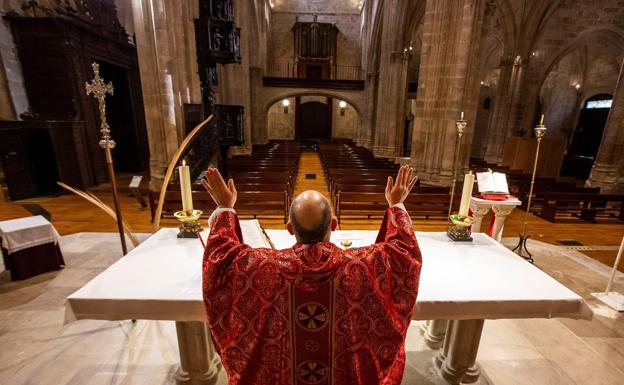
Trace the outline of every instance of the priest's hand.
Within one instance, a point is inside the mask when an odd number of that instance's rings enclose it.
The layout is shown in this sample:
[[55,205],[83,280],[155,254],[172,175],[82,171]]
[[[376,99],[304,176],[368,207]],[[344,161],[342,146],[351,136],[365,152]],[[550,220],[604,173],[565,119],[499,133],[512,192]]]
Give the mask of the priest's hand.
[[405,165],[400,168],[395,182],[391,176],[388,177],[385,192],[385,196],[387,201],[390,206],[403,202],[406,198],[418,179],[418,177],[413,174],[413,169],[409,166]]
[[201,182],[219,208],[233,208],[237,199],[237,191],[231,178],[229,179],[227,185],[217,168],[208,168],[205,172],[205,174]]

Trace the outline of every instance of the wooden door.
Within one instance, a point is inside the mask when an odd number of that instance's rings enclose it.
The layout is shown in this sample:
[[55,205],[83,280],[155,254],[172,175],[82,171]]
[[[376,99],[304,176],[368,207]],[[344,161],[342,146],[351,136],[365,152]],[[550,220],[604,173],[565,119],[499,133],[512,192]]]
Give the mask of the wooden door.
[[329,110],[328,105],[324,103],[313,101],[312,101],[299,104],[298,124],[297,137],[298,140],[314,139],[329,139],[330,137],[331,130],[329,126],[329,118],[328,120]]

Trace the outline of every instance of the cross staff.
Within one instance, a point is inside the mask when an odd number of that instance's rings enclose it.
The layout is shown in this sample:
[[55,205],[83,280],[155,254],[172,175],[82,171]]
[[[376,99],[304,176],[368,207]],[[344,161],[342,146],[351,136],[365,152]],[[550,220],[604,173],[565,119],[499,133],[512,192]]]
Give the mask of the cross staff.
[[102,134],[102,138],[99,143],[100,147],[105,148],[103,149],[110,148],[111,149],[115,147],[115,143],[110,136],[110,128],[107,122],[106,115],[106,106],[105,102],[106,94],[113,95],[113,88],[112,81],[106,84],[99,74],[99,64],[93,61],[92,65],[93,71],[95,76],[91,83],[85,82],[86,94],[88,95],[92,94],[96,100],[97,98],[101,121],[100,130]]
[[88,95],[93,94],[93,96],[98,102],[101,123],[100,130],[102,137],[99,143],[100,147],[104,149],[106,157],[107,167],[112,189],[118,229],[122,247],[124,256],[127,252],[121,211],[118,199],[118,195],[114,168],[111,150],[116,146],[110,135],[110,128],[107,122],[106,115],[106,107],[105,102],[106,94],[113,95],[113,86],[111,82],[106,84],[99,74],[99,64],[93,61],[92,66],[94,74],[94,78],[91,83],[85,82],[86,94]]

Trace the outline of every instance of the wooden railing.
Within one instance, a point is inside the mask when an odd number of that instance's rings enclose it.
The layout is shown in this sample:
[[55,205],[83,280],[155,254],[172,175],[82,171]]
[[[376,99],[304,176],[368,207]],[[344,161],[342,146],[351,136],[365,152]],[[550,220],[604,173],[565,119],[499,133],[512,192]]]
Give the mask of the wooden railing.
[[[298,76],[297,65],[292,61],[279,61],[275,62],[270,62],[264,77],[281,78],[306,78]],[[360,66],[340,65],[335,65],[330,67],[330,73],[327,79],[334,80],[364,80],[364,76],[362,68]]]

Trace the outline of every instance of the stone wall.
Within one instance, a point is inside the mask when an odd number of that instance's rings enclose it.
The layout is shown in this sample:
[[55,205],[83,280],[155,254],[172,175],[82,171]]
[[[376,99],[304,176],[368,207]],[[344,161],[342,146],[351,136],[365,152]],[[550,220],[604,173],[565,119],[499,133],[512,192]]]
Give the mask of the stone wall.
[[294,60],[294,37],[292,28],[297,19],[303,22],[312,21],[316,14],[318,22],[329,23],[334,23],[338,28],[336,65],[343,66],[361,66],[361,26],[362,22],[361,15],[361,1],[357,0],[274,0],[271,15],[272,22],[271,27],[271,39],[269,61],[276,63],[280,63]]
[[295,136],[295,97],[284,99],[289,101],[289,106],[286,113],[281,101],[274,103],[269,109],[267,114],[268,136],[269,140],[276,139],[294,140]]
[[346,138],[355,140],[356,138],[359,126],[359,117],[357,111],[347,103],[344,109],[344,113],[341,113],[341,107],[339,106],[340,100],[333,99],[332,135],[332,138]]
[[[295,136],[295,97],[286,98],[289,102],[288,112],[284,113],[284,107],[281,99],[269,107],[267,114],[267,118],[268,140],[281,139],[294,140]],[[332,125],[331,134],[332,138],[343,138],[355,140],[359,126],[359,115],[353,106],[347,104],[344,109],[344,115],[341,115],[339,104],[340,100],[336,98],[332,98],[333,108]],[[300,103],[304,103],[314,101],[327,104],[328,96],[312,95],[300,96]]]

